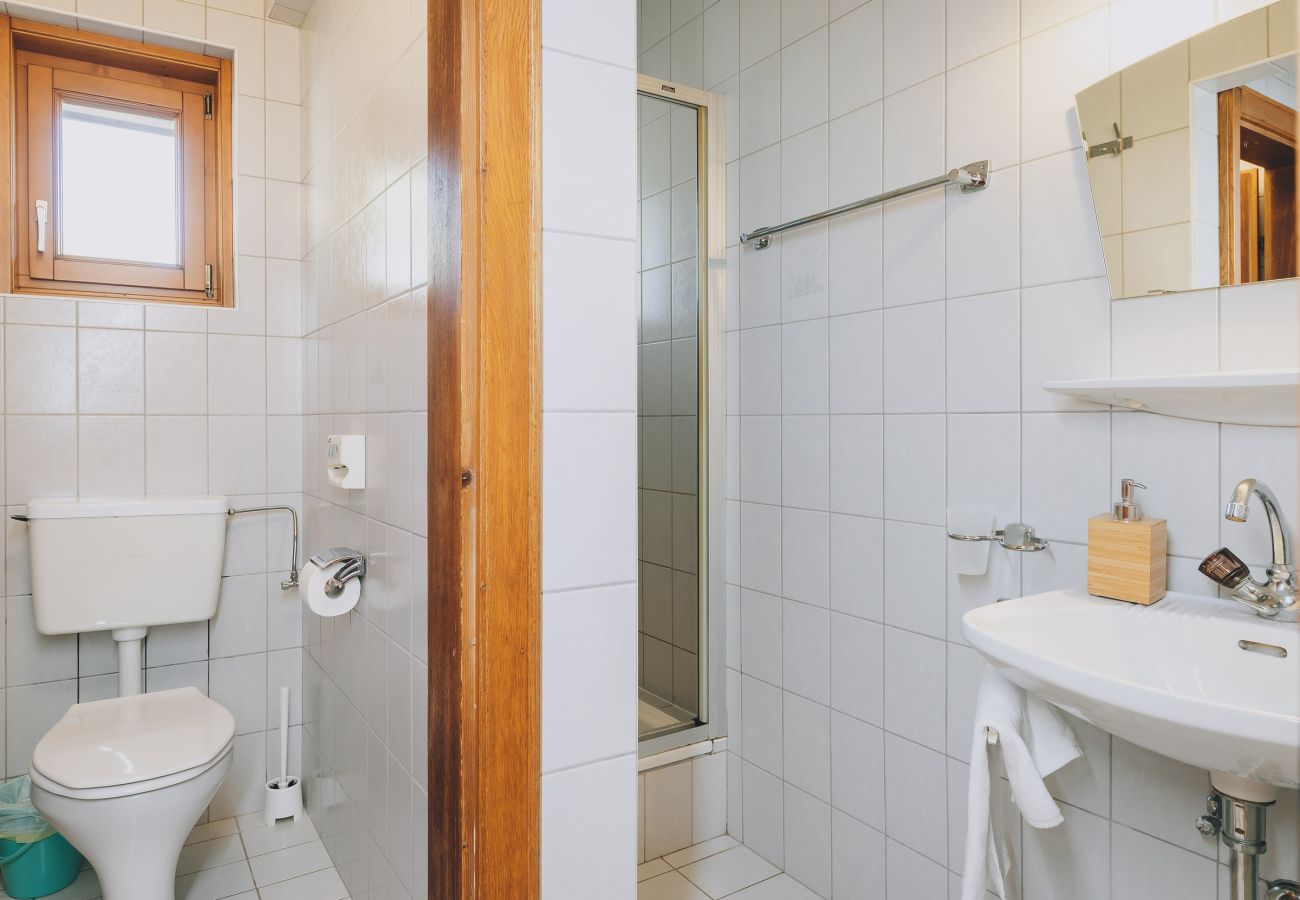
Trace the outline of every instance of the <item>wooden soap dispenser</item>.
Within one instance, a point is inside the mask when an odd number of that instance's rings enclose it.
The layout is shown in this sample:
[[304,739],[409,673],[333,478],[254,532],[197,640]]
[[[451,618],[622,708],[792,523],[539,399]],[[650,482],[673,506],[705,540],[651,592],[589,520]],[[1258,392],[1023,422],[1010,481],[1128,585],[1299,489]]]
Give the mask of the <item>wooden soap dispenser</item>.
[[1112,512],[1091,518],[1088,523],[1088,592],[1093,595],[1145,605],[1149,605],[1163,598],[1166,592],[1167,541],[1166,520],[1143,516],[1140,507],[1133,501],[1133,489],[1146,486],[1126,477],[1121,483],[1121,499],[1114,503]]

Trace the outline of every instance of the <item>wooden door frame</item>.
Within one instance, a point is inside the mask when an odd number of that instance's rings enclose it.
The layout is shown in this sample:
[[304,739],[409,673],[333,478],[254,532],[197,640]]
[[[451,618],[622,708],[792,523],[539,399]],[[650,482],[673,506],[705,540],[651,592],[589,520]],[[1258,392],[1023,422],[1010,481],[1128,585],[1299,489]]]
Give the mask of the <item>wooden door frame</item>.
[[1297,142],[1295,111],[1245,86],[1239,86],[1219,92],[1217,99],[1219,140],[1219,196],[1220,218],[1219,240],[1220,250],[1220,283],[1225,286],[1252,282],[1257,279],[1248,278],[1242,260],[1242,244],[1255,238],[1254,224],[1245,221],[1240,172],[1242,131],[1246,128],[1268,139],[1295,147]]
[[540,0],[429,0],[428,326],[429,658],[429,899],[529,900],[540,896],[541,380],[540,369]]

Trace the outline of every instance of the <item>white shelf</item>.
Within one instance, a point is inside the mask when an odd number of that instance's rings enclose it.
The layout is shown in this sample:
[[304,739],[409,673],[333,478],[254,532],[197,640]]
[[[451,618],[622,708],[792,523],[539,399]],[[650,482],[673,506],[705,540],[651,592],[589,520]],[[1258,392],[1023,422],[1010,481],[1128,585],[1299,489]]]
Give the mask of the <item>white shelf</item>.
[[1161,376],[1126,377],[1046,382],[1043,389],[1051,392],[1086,399],[1097,403],[1189,419],[1242,425],[1295,426],[1300,423],[1300,369],[1219,372]]

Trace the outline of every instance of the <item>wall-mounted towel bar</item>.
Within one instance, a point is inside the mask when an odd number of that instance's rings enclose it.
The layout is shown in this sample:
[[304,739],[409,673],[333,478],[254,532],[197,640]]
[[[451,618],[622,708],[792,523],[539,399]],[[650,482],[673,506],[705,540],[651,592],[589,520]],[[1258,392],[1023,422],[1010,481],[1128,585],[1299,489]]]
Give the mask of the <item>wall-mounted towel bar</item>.
[[796,219],[777,226],[758,228],[751,232],[741,234],[741,244],[753,242],[755,250],[762,250],[770,246],[772,236],[792,229],[936,187],[957,184],[963,193],[983,190],[989,183],[989,160],[983,160],[954,169],[944,175],[892,190],[858,201],[833,208],[823,212]]

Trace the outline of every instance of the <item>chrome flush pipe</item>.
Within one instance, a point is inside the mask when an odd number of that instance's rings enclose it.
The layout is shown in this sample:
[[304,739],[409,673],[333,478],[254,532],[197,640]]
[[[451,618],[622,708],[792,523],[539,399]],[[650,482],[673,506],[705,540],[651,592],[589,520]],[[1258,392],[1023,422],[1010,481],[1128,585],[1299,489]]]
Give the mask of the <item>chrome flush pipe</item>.
[[281,589],[285,591],[297,588],[299,584],[299,572],[297,563],[299,550],[299,528],[297,511],[292,506],[284,505],[274,505],[234,509],[227,509],[227,515],[231,516],[248,513],[278,511],[286,511],[290,513],[292,529],[292,544],[289,577],[281,582]]

